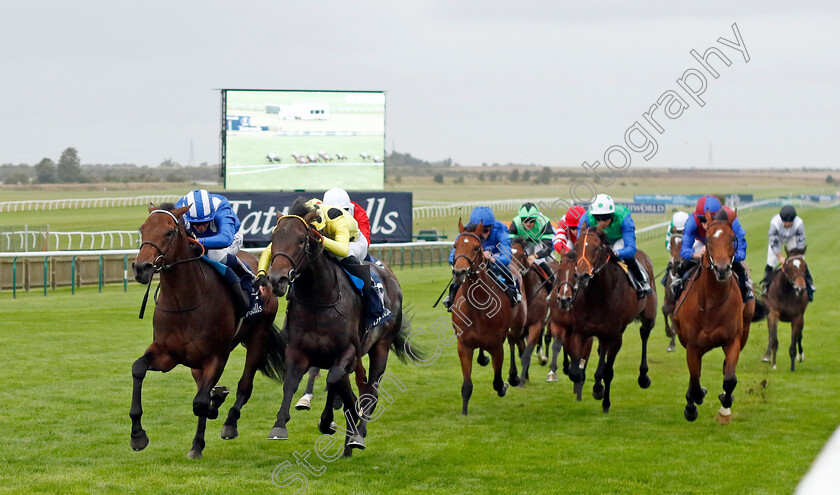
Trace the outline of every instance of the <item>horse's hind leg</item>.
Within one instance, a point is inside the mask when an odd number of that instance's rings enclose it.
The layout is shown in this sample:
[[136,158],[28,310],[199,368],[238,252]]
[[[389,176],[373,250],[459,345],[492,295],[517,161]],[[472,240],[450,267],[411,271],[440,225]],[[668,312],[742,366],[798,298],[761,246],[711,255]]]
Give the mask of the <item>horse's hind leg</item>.
[[[552,355],[550,365],[550,371],[546,380],[550,382],[554,382],[558,381],[557,374],[557,365],[558,355],[561,353],[562,341],[558,336],[551,341],[551,351]],[[559,335],[559,326],[553,323],[549,323],[549,332],[546,332],[546,342],[548,342],[551,334]],[[546,347],[548,347],[548,343],[546,343]]]
[[731,420],[731,407],[733,400],[733,392],[737,384],[736,369],[741,349],[740,338],[735,338],[725,349],[725,359],[723,369],[724,376],[723,385],[724,392],[719,397],[722,406],[718,413],[717,419],[720,424],[728,424]]
[[778,341],[778,324],[779,320],[777,312],[771,311],[768,315],[767,319],[768,331],[768,347],[764,357],[762,360],[771,362],[772,369],[776,369],[776,356],[779,342]]
[[504,344],[502,343],[495,347],[488,350],[493,364],[494,374],[493,387],[499,397],[505,397],[509,385],[502,380],[502,371],[504,356]]
[[[238,438],[238,420],[241,415],[241,409],[249,399],[253,390],[253,383],[255,375],[260,363],[264,359],[265,347],[265,338],[260,340],[254,339],[249,343],[247,348],[245,364],[242,375],[238,383],[236,393],[236,400],[229,410],[228,414],[221,431],[221,438],[228,440]],[[217,412],[219,404],[214,406]]]
[[142,385],[145,375],[148,370],[159,371],[165,372],[171,370],[177,364],[167,355],[159,352],[156,345],[152,344],[143,356],[137,359],[132,366],[133,388],[130,416],[132,423],[130,447],[136,451],[142,450],[148,445],[149,440],[147,435],[141,424],[141,418],[143,413],[142,406]]
[[686,396],[687,404],[684,411],[685,418],[689,421],[695,421],[698,416],[698,411],[695,404],[702,404],[705,396],[706,392],[700,385],[701,359],[701,354],[694,347],[686,347],[686,360],[690,375],[689,386]]
[[523,385],[525,381],[529,381],[529,373],[531,357],[536,345],[540,342],[542,329],[542,323],[537,323],[528,329],[526,345],[521,357],[522,372],[521,377],[522,375]]

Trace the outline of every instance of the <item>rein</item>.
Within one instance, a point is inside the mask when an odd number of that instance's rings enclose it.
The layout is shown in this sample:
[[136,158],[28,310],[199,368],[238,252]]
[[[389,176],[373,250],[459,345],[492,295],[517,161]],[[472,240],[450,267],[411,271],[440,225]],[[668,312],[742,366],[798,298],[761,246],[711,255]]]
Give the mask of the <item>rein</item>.
[[[586,249],[589,243],[584,239],[588,236],[594,236],[598,237],[598,234],[594,232],[585,232],[582,234],[584,238],[583,249],[580,261],[585,261],[588,266],[591,273],[591,277],[595,275],[606,267],[609,262],[611,256],[608,254],[604,262],[593,270],[592,265],[586,257]],[[601,243],[601,248],[602,250],[605,244]],[[600,236],[599,241],[600,243]]]
[[[468,261],[469,265],[466,276],[471,279],[474,274],[477,274],[481,271],[473,269],[473,265],[478,263],[467,255],[465,254],[458,254],[453,259],[453,268],[456,262],[461,258],[464,258]],[[480,238],[475,234],[470,232],[461,232],[456,238],[455,243],[457,244],[458,240],[462,236],[467,236],[471,237],[475,239],[479,242],[479,246],[481,246],[482,242]],[[479,251],[479,256],[482,256],[482,250]]]

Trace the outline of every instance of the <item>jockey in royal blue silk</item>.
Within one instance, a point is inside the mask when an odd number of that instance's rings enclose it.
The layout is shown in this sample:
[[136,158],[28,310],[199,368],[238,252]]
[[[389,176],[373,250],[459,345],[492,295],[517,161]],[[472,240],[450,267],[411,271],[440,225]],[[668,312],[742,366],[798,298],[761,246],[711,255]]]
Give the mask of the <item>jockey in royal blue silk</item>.
[[[243,244],[243,232],[240,220],[233,211],[228,200],[223,196],[202,189],[192,191],[176,202],[176,207],[191,206],[184,216],[187,229],[205,249],[205,255],[209,260],[227,266],[231,270],[220,270],[229,283],[235,286],[240,286],[250,295],[251,301],[246,303],[248,316],[258,313],[261,309],[259,302],[258,292],[253,286],[255,277],[250,268],[236,257]],[[236,303],[241,304],[243,300]]]
[[[701,261],[705,252],[706,236],[706,227],[711,221],[706,214],[713,216],[723,208],[731,216],[734,212],[729,208],[722,205],[719,199],[713,196],[702,196],[698,201],[695,210],[686,221],[680,255],[683,261],[671,286],[672,291],[679,297],[683,284],[683,278],[686,272]],[[747,247],[746,232],[737,217],[732,223],[732,228],[736,238],[735,254],[732,267],[737,277],[743,300],[745,302],[754,297],[751,279],[744,263]]]
[[[497,221],[491,209],[485,206],[478,206],[472,212],[465,230],[475,233],[481,240],[483,251],[492,255],[492,260],[489,264],[489,269],[505,287],[505,292],[511,300],[512,306],[517,304],[522,300],[516,280],[510,272],[509,265],[512,259],[508,226],[501,221]],[[444,301],[444,305],[449,311],[460,284],[451,284],[448,297]],[[454,248],[451,249],[449,257],[450,266],[454,264]],[[474,231],[480,222],[483,226],[482,232]]]
[[611,197],[605,194],[598,194],[587,212],[580,220],[578,227],[578,237],[590,226],[597,226],[605,235],[607,242],[615,253],[617,259],[624,262],[632,276],[631,282],[637,294],[640,299],[652,293],[647,275],[635,257],[636,249],[635,225],[631,213],[627,207],[622,205],[616,205]]

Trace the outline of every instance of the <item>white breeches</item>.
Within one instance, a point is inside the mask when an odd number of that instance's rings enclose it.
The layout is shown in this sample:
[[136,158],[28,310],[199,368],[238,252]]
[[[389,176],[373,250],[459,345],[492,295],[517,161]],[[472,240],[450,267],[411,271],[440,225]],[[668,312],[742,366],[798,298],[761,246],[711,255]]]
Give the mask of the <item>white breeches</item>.
[[360,234],[358,238],[353,241],[349,242],[349,254],[355,256],[360,262],[364,260],[368,253],[368,244],[367,240],[363,234]]
[[[777,258],[770,245],[768,243],[767,258],[767,265],[774,267],[779,263]],[[784,253],[783,247],[786,246],[790,250],[796,248],[796,238],[790,238],[785,242],[782,238],[782,248],[781,252]]]
[[207,257],[211,260],[224,263],[227,255],[230,254],[236,255],[240,251],[243,244],[243,231],[241,227],[234,236],[232,244],[228,247],[216,249],[207,249],[206,252]]

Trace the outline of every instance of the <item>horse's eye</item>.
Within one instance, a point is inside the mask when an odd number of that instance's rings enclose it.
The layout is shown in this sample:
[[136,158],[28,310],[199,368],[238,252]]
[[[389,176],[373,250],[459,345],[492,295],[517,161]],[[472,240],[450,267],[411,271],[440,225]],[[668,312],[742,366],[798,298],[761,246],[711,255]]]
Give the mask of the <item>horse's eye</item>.
[[304,236],[300,236],[298,240],[298,244],[301,245],[303,245],[306,241],[306,237]]
[[172,237],[176,234],[176,230],[175,229],[168,231],[166,234],[167,237]]

